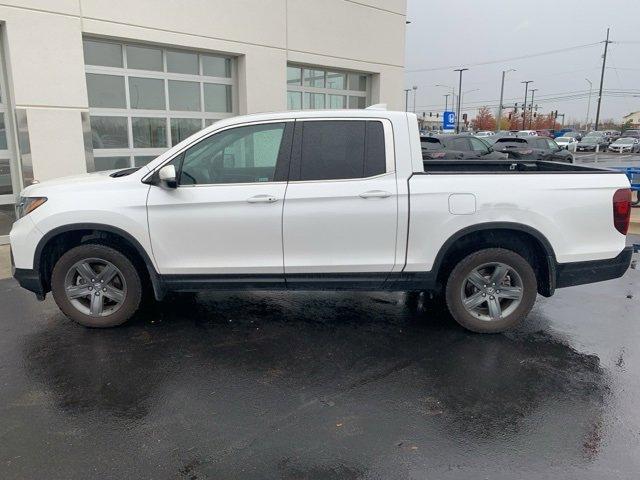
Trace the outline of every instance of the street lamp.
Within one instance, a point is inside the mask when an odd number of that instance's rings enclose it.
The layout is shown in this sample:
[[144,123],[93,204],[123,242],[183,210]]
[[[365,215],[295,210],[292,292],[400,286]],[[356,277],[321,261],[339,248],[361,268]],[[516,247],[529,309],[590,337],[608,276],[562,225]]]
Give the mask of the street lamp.
[[[458,100],[456,118],[456,133],[460,133],[460,116],[461,100],[461,96],[459,93],[458,98]],[[460,69],[456,69],[453,71],[458,72],[459,72],[459,85],[458,92],[461,92],[462,84],[462,76],[463,72],[469,70],[468,68],[462,68]]]
[[590,105],[592,92],[592,88],[593,84],[590,80],[585,78],[585,79],[589,84],[590,85],[589,92],[587,108],[586,120],[585,121],[585,130],[589,131],[589,125]]
[[[448,106],[448,97],[452,94],[446,94],[444,95],[445,99],[445,106],[444,110],[446,113]],[[453,102],[453,99],[452,100]]]
[[415,115],[416,111],[416,99],[418,86],[415,86],[415,84],[412,88],[414,93],[413,98],[413,112]]
[[[452,104],[451,102],[452,107],[452,109],[455,101],[455,88],[451,86],[442,84],[437,84],[434,86],[438,87],[442,87],[451,89],[451,90]],[[447,111],[447,105],[445,105],[445,111]]]
[[525,130],[526,126],[525,127],[526,117],[526,108],[528,92],[528,85],[529,83],[533,83],[533,81],[522,81],[521,83],[525,84],[525,92],[523,108],[523,115],[522,130]]
[[496,118],[497,120],[497,126],[496,130],[498,131],[501,129],[500,125],[501,117],[502,119],[503,101],[505,75],[508,73],[517,71],[514,69],[508,69],[510,70],[502,71],[502,77],[500,93],[500,100],[498,110],[498,114]]
[[405,93],[405,112],[408,112],[408,100],[409,92],[412,90],[410,89],[404,89]]

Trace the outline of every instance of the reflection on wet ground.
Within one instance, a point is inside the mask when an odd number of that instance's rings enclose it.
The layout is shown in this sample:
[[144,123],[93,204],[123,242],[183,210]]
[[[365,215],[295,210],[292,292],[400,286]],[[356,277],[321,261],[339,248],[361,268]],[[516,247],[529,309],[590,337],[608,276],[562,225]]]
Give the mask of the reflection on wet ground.
[[523,329],[504,335],[476,335],[465,332],[441,313],[428,311],[411,296],[375,293],[223,293],[173,296],[143,312],[130,324],[114,330],[87,330],[64,319],[50,299],[42,305],[10,280],[0,281],[0,478],[240,478],[244,479],[475,478],[634,478],[640,470],[638,404],[640,273],[632,270],[621,280],[560,291],[555,298],[541,300]]

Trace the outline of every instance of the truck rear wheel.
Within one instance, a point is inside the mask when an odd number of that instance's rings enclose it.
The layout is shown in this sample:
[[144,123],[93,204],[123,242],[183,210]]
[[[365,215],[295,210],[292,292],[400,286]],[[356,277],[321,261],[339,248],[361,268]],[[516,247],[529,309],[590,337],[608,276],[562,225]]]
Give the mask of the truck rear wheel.
[[142,292],[141,280],[133,264],[125,255],[108,246],[96,244],[85,244],[74,248],[63,254],[54,267],[51,279],[51,287],[54,299],[63,313],[73,320],[84,326],[98,328],[117,326],[127,321],[136,311],[140,303]]
[[446,287],[446,300],[450,313],[461,326],[478,333],[498,333],[515,327],[526,317],[532,308],[537,294],[537,279],[532,267],[523,257],[512,251],[499,248],[490,248],[475,252],[462,259],[453,269],[448,279]]

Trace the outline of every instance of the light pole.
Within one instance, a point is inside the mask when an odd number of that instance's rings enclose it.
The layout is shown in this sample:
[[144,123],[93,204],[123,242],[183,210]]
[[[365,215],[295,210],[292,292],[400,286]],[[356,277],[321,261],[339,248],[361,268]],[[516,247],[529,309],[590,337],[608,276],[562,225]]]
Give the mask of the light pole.
[[444,95],[445,99],[445,107],[444,111],[446,112],[448,108],[448,97],[452,94],[446,94]]
[[468,68],[464,68],[460,69],[456,69],[453,71],[458,72],[459,72],[459,84],[458,93],[459,91],[458,98],[456,118],[456,133],[460,133],[460,119],[461,97],[461,93],[460,95],[462,84],[462,76],[463,72],[469,70]]
[[497,131],[501,130],[500,123],[502,115],[503,105],[503,101],[504,87],[505,77],[507,73],[517,71],[514,69],[508,69],[510,70],[502,71],[502,77],[500,93],[500,98],[497,117],[496,116],[497,121],[496,130]]
[[[442,87],[451,89],[452,103],[451,102],[452,107],[452,109],[455,101],[455,88],[451,86],[442,84],[437,84],[434,86],[438,87]],[[445,105],[445,107],[445,112],[447,109]]]
[[609,43],[613,43],[609,39],[609,33],[610,29],[608,27],[606,37],[603,58],[601,74],[597,106],[595,122],[594,130],[598,131],[599,125],[600,113],[602,96],[603,88],[604,77],[606,65],[607,53]]
[[523,108],[523,113],[522,130],[525,130],[526,126],[525,127],[526,117],[526,108],[528,92],[528,85],[529,83],[533,83],[533,81],[522,81],[521,83],[525,84],[525,92]]
[[415,115],[416,111],[416,101],[417,91],[418,87],[414,85],[412,88],[413,90],[413,112]]
[[587,111],[585,122],[585,129],[588,134],[589,128],[589,124],[590,106],[592,91],[592,82],[588,79],[584,79],[590,84],[588,100]]
[[529,129],[533,128],[532,127],[533,115],[534,101],[535,91],[539,90],[537,89],[531,89],[532,95],[530,110],[531,111],[530,115],[529,124]]
[[410,89],[404,89],[405,93],[405,111],[408,112],[408,100],[409,92],[412,90]]

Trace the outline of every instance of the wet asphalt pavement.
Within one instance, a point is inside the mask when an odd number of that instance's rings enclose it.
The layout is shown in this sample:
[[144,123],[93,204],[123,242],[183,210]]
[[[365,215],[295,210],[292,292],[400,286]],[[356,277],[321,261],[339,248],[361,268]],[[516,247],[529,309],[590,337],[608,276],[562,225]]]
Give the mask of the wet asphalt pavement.
[[214,479],[506,479],[523,478],[638,479],[640,468],[640,270],[631,270],[620,280],[560,290],[553,299],[540,298],[528,321],[517,331],[501,335],[468,334],[442,314],[428,310],[411,296],[379,293],[217,293],[173,296],[119,329],[91,330],[76,326],[59,313],[51,298],[42,304],[11,280],[0,281],[0,479],[170,478]]

